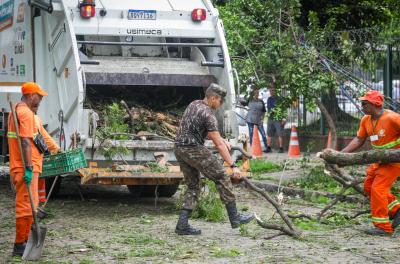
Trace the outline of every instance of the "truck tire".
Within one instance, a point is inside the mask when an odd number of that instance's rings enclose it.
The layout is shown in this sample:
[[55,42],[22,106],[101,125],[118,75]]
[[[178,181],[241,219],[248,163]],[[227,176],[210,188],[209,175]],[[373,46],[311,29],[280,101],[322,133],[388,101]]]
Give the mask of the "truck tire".
[[127,185],[127,187],[129,191],[131,196],[135,198],[137,198],[141,197],[143,190],[144,185]]
[[[127,185],[128,189],[131,195],[136,198],[143,197],[155,197],[155,195],[156,185]],[[180,184],[177,184],[173,185],[159,185],[157,190],[158,192],[158,196],[161,197],[171,197],[177,192],[179,185]]]
[[158,188],[158,192],[160,197],[171,197],[177,192],[179,185],[180,184],[175,184],[173,185],[160,185]]
[[143,190],[141,196],[142,197],[155,197],[155,195],[156,185],[143,185]]
[[129,185],[127,186],[130,193],[134,198],[145,197],[155,197],[155,191],[156,185]]
[[[54,187],[50,198],[53,197],[57,196],[58,192],[59,193],[61,186],[62,177],[60,176],[59,176],[57,181]],[[45,179],[46,195],[47,196],[56,177],[50,177]]]

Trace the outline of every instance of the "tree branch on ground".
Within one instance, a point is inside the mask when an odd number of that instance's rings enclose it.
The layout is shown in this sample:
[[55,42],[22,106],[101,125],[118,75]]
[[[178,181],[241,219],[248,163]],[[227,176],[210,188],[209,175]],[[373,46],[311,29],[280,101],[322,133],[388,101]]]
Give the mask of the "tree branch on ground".
[[[327,211],[340,201],[344,200],[346,196],[345,194],[346,190],[352,188],[360,194],[365,197],[367,197],[363,189],[360,185],[363,181],[363,179],[358,177],[354,177],[347,174],[331,161],[337,162],[337,155],[341,157],[341,160],[345,160],[344,157],[347,156],[347,158],[354,161],[353,155],[350,153],[344,153],[330,149],[325,149],[322,153],[318,153],[317,156],[325,160],[325,173],[341,184],[343,186],[341,190],[333,200],[325,207],[321,211],[317,216],[317,220],[320,221],[321,219]],[[357,164],[356,162],[346,164],[351,165]],[[358,217],[357,215],[352,218]]]
[[278,230],[292,237],[298,238],[301,236],[301,232],[296,229],[291,221],[287,215],[285,214],[280,206],[268,193],[254,185],[250,180],[246,178],[242,178],[245,183],[250,189],[255,191],[260,194],[271,204],[272,204],[285,223],[286,223],[287,227],[275,224],[270,224],[263,222],[256,214],[255,216],[258,224],[262,227],[268,229]]
[[351,219],[354,219],[361,215],[370,213],[370,212],[369,208],[368,210],[364,210],[357,213],[353,216],[352,215]]

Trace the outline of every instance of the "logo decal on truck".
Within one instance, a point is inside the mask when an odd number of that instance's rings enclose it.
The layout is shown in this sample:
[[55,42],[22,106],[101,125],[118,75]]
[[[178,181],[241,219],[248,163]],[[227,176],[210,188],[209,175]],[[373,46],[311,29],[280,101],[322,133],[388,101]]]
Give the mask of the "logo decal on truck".
[[127,34],[130,35],[162,35],[162,30],[154,29],[127,29]]
[[19,3],[17,14],[17,23],[19,23],[24,22],[25,8],[25,3],[21,3],[20,5]]
[[2,68],[4,69],[6,67],[7,61],[6,55],[3,54],[2,59]]
[[0,32],[12,26],[13,22],[13,20],[14,0],[8,0],[10,1],[6,1],[2,4],[0,4]]

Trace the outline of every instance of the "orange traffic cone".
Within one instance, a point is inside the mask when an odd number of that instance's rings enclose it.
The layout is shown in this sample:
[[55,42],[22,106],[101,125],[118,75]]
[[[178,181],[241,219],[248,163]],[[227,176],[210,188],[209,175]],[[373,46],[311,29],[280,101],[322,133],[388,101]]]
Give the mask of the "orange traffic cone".
[[253,134],[252,144],[251,149],[252,147],[252,153],[253,157],[262,157],[262,151],[260,139],[258,132],[258,128],[255,124]]
[[289,157],[300,157],[300,151],[298,138],[296,126],[292,126],[290,140],[288,154]]
[[327,142],[327,144],[326,148],[332,148],[332,139],[331,130],[329,130]]

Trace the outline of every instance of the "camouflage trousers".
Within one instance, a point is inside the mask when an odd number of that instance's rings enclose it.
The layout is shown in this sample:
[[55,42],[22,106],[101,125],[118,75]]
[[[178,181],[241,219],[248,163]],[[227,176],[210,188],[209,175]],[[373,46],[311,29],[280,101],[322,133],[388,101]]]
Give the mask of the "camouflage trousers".
[[226,204],[235,201],[235,196],[233,193],[233,188],[230,179],[226,174],[223,166],[216,156],[212,154],[210,150],[203,146],[175,146],[174,152],[184,176],[184,180],[188,188],[185,194],[183,205],[183,209],[192,210],[194,209],[198,201],[201,189],[200,180],[200,173],[215,183],[221,199],[224,204]]

